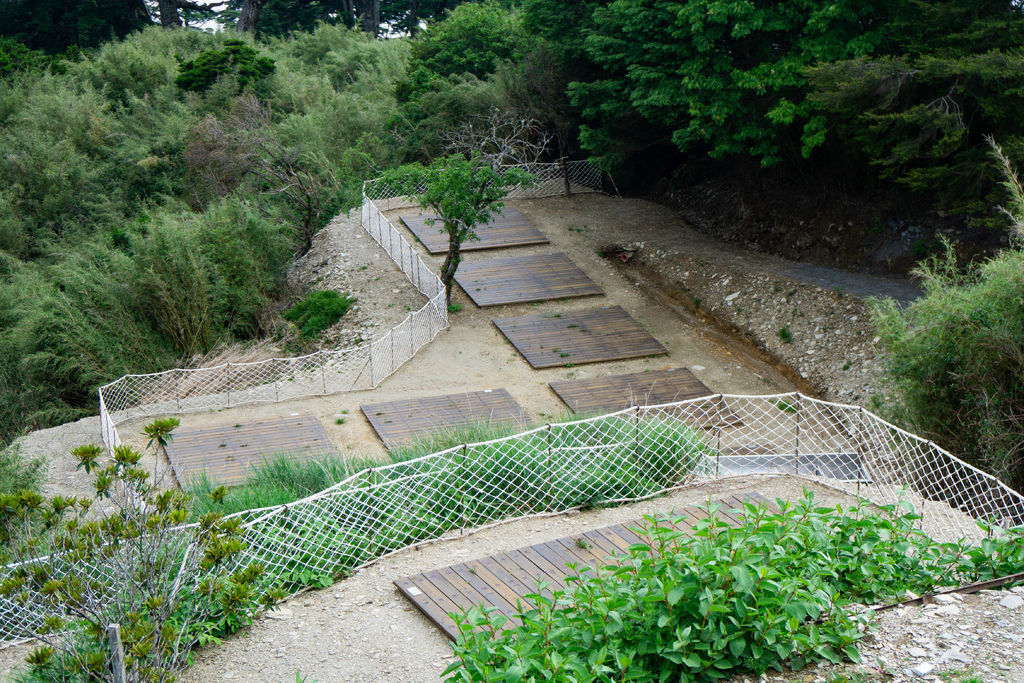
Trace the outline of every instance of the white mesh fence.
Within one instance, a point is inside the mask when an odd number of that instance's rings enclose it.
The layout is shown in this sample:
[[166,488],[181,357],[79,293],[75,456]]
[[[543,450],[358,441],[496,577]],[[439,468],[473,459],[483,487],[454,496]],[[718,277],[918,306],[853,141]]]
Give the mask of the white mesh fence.
[[[635,501],[706,481],[751,474],[787,474],[823,484],[877,504],[893,504],[907,499],[923,516],[918,525],[935,539],[981,538],[978,519],[1006,528],[1024,524],[1024,498],[995,478],[959,460],[932,443],[901,430],[860,407],[825,402],[794,393],[769,396],[711,396],[682,402],[634,408],[603,416],[539,427],[520,434],[483,443],[467,444],[405,462],[364,470],[317,494],[285,506],[241,512],[247,545],[241,565],[260,563],[267,568],[267,579],[293,590],[310,577],[337,577],[383,556],[417,544],[526,516],[554,513],[601,503]],[[0,640],[17,639],[40,627],[45,603],[28,591],[16,601],[0,600]],[[117,586],[117,577],[102,567],[60,566],[61,558],[48,558],[61,571],[86,571]],[[187,526],[179,531],[187,539],[192,531]]]
[[[102,439],[109,448],[121,444],[116,425],[128,419],[286,400],[373,388],[413,357],[415,353],[449,325],[443,285],[393,223],[382,212],[414,203],[409,197],[402,196],[378,180],[364,184],[361,225],[385,251],[422,295],[428,298],[424,306],[376,340],[356,347],[321,351],[301,357],[278,358],[246,363],[228,363],[208,368],[174,369],[158,373],[125,376],[100,388],[99,399]],[[507,196],[516,198],[543,197],[566,192],[592,192],[601,188],[602,172],[587,161],[546,164],[532,164],[522,167],[537,176],[538,184],[530,188],[514,188]]]

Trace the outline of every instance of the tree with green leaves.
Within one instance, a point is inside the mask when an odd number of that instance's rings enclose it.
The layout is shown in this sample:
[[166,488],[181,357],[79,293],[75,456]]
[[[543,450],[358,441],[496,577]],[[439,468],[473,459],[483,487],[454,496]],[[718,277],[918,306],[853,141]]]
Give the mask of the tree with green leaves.
[[643,145],[668,137],[682,151],[705,150],[713,159],[746,154],[768,167],[781,161],[794,127],[807,119],[804,69],[811,64],[870,54],[885,37],[883,21],[890,4],[887,0],[843,0],[825,3],[820,0],[787,0],[769,3],[722,3],[717,0],[617,0],[593,11],[593,27],[584,42],[589,57],[604,70],[602,75],[590,81],[571,84],[570,95],[588,123],[580,130],[583,144],[612,167]]
[[[34,636],[40,646],[29,655],[28,662],[40,679],[51,680],[110,680],[114,659],[106,640],[110,625],[119,625],[123,641],[126,681],[171,682],[196,643],[210,635],[220,635],[241,623],[245,623],[261,604],[270,605],[282,595],[277,589],[259,595],[255,585],[263,572],[261,565],[238,566],[237,561],[245,547],[241,522],[210,512],[189,528],[182,527],[189,517],[189,497],[168,482],[169,469],[159,467],[178,420],[171,418],[153,421],[144,431],[157,457],[151,470],[144,465],[143,453],[127,445],[113,447],[109,461],[101,462],[102,448],[91,444],[72,451],[81,468],[95,477],[96,499],[56,497],[48,501],[30,489],[0,495],[0,538],[5,539],[6,561],[18,562],[0,575],[0,596],[38,612],[44,623]],[[222,487],[210,495],[221,499],[225,492]]]
[[450,305],[452,284],[461,259],[461,249],[464,242],[479,239],[475,231],[476,226],[487,223],[494,215],[500,215],[504,207],[502,200],[509,190],[517,185],[530,186],[536,181],[532,175],[520,169],[496,169],[478,154],[473,154],[468,157],[457,154],[436,159],[428,166],[410,164],[391,170],[384,174],[382,181],[393,190],[415,197],[419,205],[437,216],[427,221],[433,225],[440,224],[440,231],[447,235],[449,244],[440,277],[446,292],[446,300]]
[[221,49],[205,50],[194,59],[181,62],[180,73],[174,82],[182,89],[200,92],[210,87],[221,77],[230,74],[236,78],[239,91],[254,84],[274,72],[275,65],[272,59],[263,55],[240,39],[226,39]]
[[518,59],[525,37],[514,13],[498,4],[495,0],[487,0],[479,3],[463,3],[447,13],[444,20],[428,27],[412,45],[410,72],[423,69],[437,76],[444,77],[466,73],[482,78],[495,71],[500,61]]

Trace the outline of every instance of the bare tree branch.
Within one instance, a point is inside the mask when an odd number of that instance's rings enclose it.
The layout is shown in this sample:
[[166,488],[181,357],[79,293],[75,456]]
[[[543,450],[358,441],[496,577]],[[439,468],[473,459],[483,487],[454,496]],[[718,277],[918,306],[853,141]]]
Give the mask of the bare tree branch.
[[474,117],[456,129],[442,134],[446,152],[465,154],[477,152],[494,168],[510,165],[524,165],[538,162],[546,155],[553,136],[536,119],[510,111],[492,107],[487,114]]

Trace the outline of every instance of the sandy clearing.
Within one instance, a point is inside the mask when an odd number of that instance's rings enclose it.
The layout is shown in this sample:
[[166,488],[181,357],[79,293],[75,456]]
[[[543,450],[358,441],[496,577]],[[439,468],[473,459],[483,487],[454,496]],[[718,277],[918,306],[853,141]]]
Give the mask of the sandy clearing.
[[[605,295],[536,303],[477,308],[457,286],[452,301],[462,305],[462,310],[451,315],[451,326],[376,389],[265,405],[239,407],[181,416],[183,430],[229,424],[305,411],[317,416],[341,454],[384,455],[383,447],[359,409],[360,404],[505,387],[535,422],[555,421],[566,416],[565,407],[547,385],[549,381],[686,366],[712,390],[727,393],[763,394],[790,391],[795,387],[777,371],[678,307],[671,307],[652,297],[596,252],[601,245],[649,224],[652,203],[593,194],[580,196],[510,202],[551,239],[549,245],[466,253],[466,262],[514,254],[564,252],[605,291]],[[540,370],[532,369],[490,322],[494,318],[531,314],[542,314],[608,305],[620,305],[670,350],[668,356]],[[118,425],[123,440],[144,446],[139,436],[144,420]],[[442,257],[430,255],[417,243],[417,249],[436,272]],[[397,225],[397,215],[409,210],[394,210],[387,214]]]

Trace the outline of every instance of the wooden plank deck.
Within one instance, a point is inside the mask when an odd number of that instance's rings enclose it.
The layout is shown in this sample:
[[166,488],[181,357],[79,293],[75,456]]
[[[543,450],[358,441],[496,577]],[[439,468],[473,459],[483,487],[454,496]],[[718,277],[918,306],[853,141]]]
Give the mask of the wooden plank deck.
[[648,333],[620,307],[615,306],[543,315],[530,315],[492,320],[503,334],[535,369],[642,357],[667,354],[667,349]]
[[404,400],[384,403],[362,405],[361,409],[387,449],[391,449],[429,434],[477,423],[526,425],[528,421],[527,415],[504,388]]
[[686,368],[673,368],[664,370],[605,376],[585,379],[553,381],[548,385],[574,413],[594,414],[618,411],[636,405],[653,405],[680,401],[710,395],[714,393]]
[[[625,555],[630,546],[645,541],[630,529],[644,526],[647,521],[640,519],[632,523],[612,525],[447,567],[397,579],[394,583],[401,593],[452,640],[458,638],[458,630],[449,613],[460,612],[473,605],[483,605],[496,608],[509,618],[518,613],[520,604],[527,609],[532,605],[525,595],[538,592],[538,581],[545,581],[558,590],[567,587],[566,577],[597,567],[616,563],[616,556]],[[739,497],[731,496],[715,501],[723,506],[717,514],[730,525],[739,525],[742,514],[730,510],[741,509],[744,502],[772,505],[760,494],[748,494]],[[684,522],[670,525],[687,534],[696,522],[706,517],[706,508],[695,506],[672,512],[671,517],[685,517]],[[569,568],[569,564],[577,565],[577,572]],[[506,627],[514,625],[511,618]]]
[[[491,221],[475,229],[479,240],[467,240],[462,246],[462,251],[469,251],[542,244],[548,244],[548,238],[536,228],[517,209],[506,206],[502,215],[493,217]],[[441,233],[441,226],[437,223],[430,225],[426,221],[437,216],[430,214],[413,214],[401,215],[400,219],[431,254],[445,253],[448,248],[448,236]]]
[[235,485],[243,483],[251,476],[253,467],[260,464],[268,457],[280,455],[291,458],[307,458],[330,454],[336,451],[318,420],[309,413],[295,416],[273,418],[226,427],[176,431],[166,450],[175,478],[183,486],[203,473],[218,484]]
[[551,254],[537,254],[489,259],[481,261],[462,262],[454,279],[478,307],[604,294],[603,290],[564,254],[559,252]]

